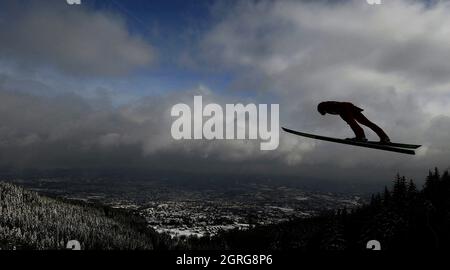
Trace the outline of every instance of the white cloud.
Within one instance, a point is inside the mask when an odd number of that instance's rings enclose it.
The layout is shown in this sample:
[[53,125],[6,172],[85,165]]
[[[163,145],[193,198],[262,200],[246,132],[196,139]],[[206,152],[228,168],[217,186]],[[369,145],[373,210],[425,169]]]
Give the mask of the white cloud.
[[54,2],[36,2],[23,5],[9,2],[2,3],[3,10],[1,15],[4,25],[0,30],[0,56],[6,61],[24,66],[28,69],[39,68],[51,68],[71,74],[78,75],[117,75],[126,74],[137,68],[145,67],[153,63],[155,56],[154,49],[141,37],[130,33],[124,20],[119,16],[100,11],[93,11],[79,7],[69,6],[62,1]]

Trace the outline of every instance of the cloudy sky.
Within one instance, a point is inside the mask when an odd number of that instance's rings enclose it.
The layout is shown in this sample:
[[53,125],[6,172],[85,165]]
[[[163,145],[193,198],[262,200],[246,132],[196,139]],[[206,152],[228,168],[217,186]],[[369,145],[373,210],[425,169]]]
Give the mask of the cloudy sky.
[[[449,1],[385,0],[382,5],[370,6],[363,0],[333,1],[160,1],[84,0],[81,5],[67,5],[64,0],[42,1],[7,0],[0,3],[0,168],[144,168],[150,171],[217,173],[233,172],[239,175],[297,177],[299,182],[309,179],[338,184],[384,184],[398,172],[420,180],[429,168],[436,166],[445,170],[450,164],[450,9]],[[272,151],[260,151],[258,141],[174,141],[170,135],[171,107],[180,102],[192,104],[194,95],[203,95],[204,102],[227,103],[280,103],[280,124],[293,129],[335,137],[348,137],[354,135],[344,122],[335,116],[323,117],[316,112],[316,104],[324,100],[349,101],[365,109],[365,115],[384,128],[393,141],[423,144],[416,157],[316,141],[281,133],[279,149]],[[369,138],[377,139],[372,132],[366,131]]]

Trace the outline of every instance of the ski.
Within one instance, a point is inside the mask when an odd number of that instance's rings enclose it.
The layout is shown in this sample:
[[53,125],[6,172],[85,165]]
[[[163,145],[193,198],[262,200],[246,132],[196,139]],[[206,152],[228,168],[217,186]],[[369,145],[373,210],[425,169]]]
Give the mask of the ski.
[[366,143],[378,145],[382,145],[387,146],[400,148],[417,149],[421,147],[423,145],[410,144],[396,143],[390,142],[386,143],[375,141],[367,141]]
[[375,149],[387,151],[400,153],[404,154],[415,155],[415,151],[410,149],[399,148],[391,146],[389,146],[393,144],[383,144],[375,142],[370,143],[368,142],[361,142],[343,139],[329,137],[317,135],[305,133],[296,131],[282,127],[282,129],[286,132],[296,135],[310,138],[315,139],[326,141],[351,145],[363,147]]

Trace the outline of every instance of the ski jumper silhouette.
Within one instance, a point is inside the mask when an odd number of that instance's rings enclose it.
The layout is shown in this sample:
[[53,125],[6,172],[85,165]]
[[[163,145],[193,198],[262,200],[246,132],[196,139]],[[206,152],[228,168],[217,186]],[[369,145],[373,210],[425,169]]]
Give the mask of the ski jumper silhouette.
[[338,115],[350,126],[354,133],[355,133],[356,137],[350,140],[363,141],[367,141],[363,128],[357,123],[359,123],[368,127],[374,131],[380,138],[380,142],[385,143],[390,142],[390,138],[387,135],[379,126],[372,122],[368,119],[362,114],[363,109],[356,106],[349,102],[326,101],[319,103],[317,108],[320,114],[324,115],[328,113],[329,114]]

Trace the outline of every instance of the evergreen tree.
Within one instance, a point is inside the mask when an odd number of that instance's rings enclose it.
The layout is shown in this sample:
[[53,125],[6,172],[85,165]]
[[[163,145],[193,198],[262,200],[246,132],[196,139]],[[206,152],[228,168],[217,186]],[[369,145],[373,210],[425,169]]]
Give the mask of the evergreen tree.
[[411,178],[410,180],[407,187],[407,196],[406,198],[410,201],[414,200],[417,196],[418,193],[417,188],[415,184]]
[[407,190],[406,179],[404,176],[402,178],[398,173],[394,182],[392,196],[394,200],[396,203],[400,203],[404,202],[404,198],[405,200]]
[[373,194],[371,197],[370,206],[373,207],[380,207],[382,202],[382,198],[380,193],[376,193],[378,194]]
[[434,173],[430,170],[425,182],[424,189],[425,190],[423,190],[426,196],[431,197],[436,193],[437,189],[438,188],[436,188],[439,183],[440,179],[440,176],[438,168],[435,168]]
[[409,180],[407,191],[408,195],[415,195],[417,192],[417,188],[415,184],[411,178],[410,181]]
[[383,196],[383,200],[384,204],[389,204],[391,201],[391,193],[388,188],[389,187],[385,186]]

